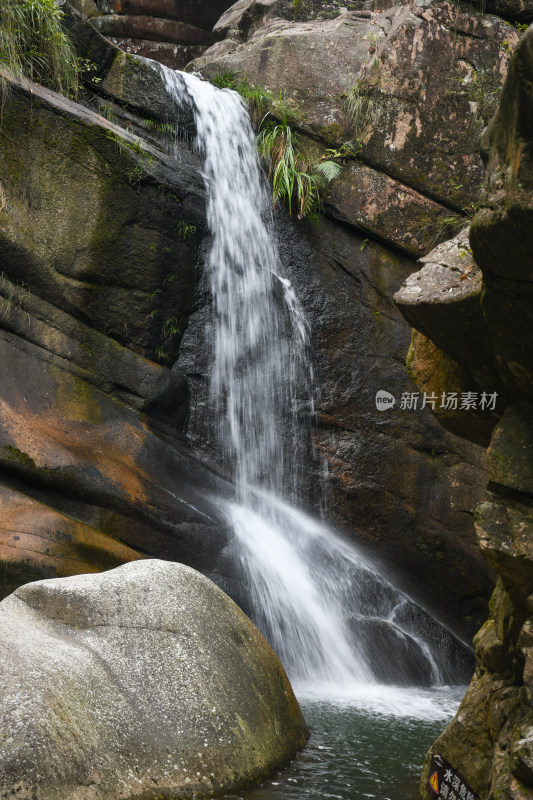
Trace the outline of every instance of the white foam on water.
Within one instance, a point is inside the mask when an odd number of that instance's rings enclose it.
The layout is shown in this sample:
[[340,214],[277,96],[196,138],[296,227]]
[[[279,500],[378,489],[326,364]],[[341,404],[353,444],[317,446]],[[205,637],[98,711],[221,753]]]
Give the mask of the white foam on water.
[[387,686],[375,684],[359,684],[354,682],[351,686],[340,687],[314,682],[310,684],[296,683],[292,686],[299,700],[328,704],[343,709],[353,708],[371,715],[379,715],[426,721],[450,721],[456,713],[467,687],[453,686],[445,686],[429,688]]

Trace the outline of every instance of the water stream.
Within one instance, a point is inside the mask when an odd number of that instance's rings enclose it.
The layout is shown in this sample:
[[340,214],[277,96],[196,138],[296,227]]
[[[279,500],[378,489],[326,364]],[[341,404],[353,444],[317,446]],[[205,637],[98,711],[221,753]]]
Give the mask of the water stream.
[[[314,391],[308,325],[290,282],[282,275],[271,222],[271,206],[256,151],[248,112],[240,96],[229,90],[220,90],[194,76],[162,69],[168,92],[177,104],[193,106],[196,125],[196,146],[203,155],[208,219],[211,243],[206,265],[214,307],[213,354],[210,395],[220,449],[227,464],[233,467],[238,501],[227,503],[224,509],[235,535],[232,547],[248,588],[255,621],[279,655],[299,695],[313,715],[324,718],[324,708],[353,708],[356,715],[413,718],[416,703],[425,709],[426,721],[450,717],[458,697],[444,687],[465,678],[468,672],[454,638],[392,584],[350,544],[318,520],[301,511],[310,452],[309,426],[314,412]],[[306,797],[303,793],[280,796]],[[277,797],[271,786],[269,797]]]

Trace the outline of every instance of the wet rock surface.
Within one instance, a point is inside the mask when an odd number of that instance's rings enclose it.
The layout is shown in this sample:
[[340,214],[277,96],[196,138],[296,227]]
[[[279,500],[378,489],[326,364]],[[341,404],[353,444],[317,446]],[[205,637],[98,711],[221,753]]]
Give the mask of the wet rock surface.
[[[182,433],[188,417],[189,389],[184,375],[170,369],[194,303],[199,235],[204,223],[204,202],[198,159],[183,142],[179,170],[173,155],[174,142],[152,128],[143,140],[125,128],[132,119],[142,134],[147,118],[130,110],[127,121],[109,121],[93,111],[28,82],[13,84],[2,116],[0,246],[3,269],[0,288],[1,352],[6,377],[2,389],[0,479],[4,512],[1,530],[2,597],[27,580],[96,571],[148,555],[180,560],[215,574],[228,534],[220,513],[207,496],[232,494],[226,480],[192,454]],[[110,54],[106,67],[112,70],[117,51],[88,32],[88,45]],[[120,84],[120,98],[129,97],[134,110],[140,93],[131,92],[132,78]],[[161,80],[154,71],[138,68],[145,84]],[[154,91],[155,114],[159,95]]]
[[[487,166],[485,188],[470,233],[470,247],[482,280],[480,289],[472,295],[476,316],[469,315],[470,328],[468,346],[461,355],[450,334],[457,326],[455,303],[434,297],[418,310],[408,296],[418,277],[414,274],[398,297],[407,316],[419,317],[415,324],[471,375],[475,370],[471,355],[477,354],[479,368],[497,372],[502,389],[502,401],[487,453],[488,492],[476,512],[476,528],[479,545],[486,559],[500,576],[491,602],[489,619],[475,638],[477,669],[456,717],[431,749],[422,777],[421,792],[425,798],[430,755],[438,751],[460,771],[483,800],[490,798],[527,798],[532,796],[531,743],[532,717],[531,622],[533,583],[533,563],[531,554],[533,485],[532,480],[531,335],[525,331],[531,310],[530,275],[533,215],[529,188],[532,178],[531,150],[533,139],[531,124],[532,28],[523,35],[513,56],[497,113],[483,136],[483,151]],[[442,337],[443,323],[449,333]]]
[[[400,398],[417,390],[401,370],[411,339],[388,300],[412,270],[414,257],[424,256],[467,224],[483,183],[483,165],[475,143],[494,110],[518,32],[500,19],[440,2],[414,8],[403,6],[374,10],[351,7],[328,9],[309,4],[300,17],[283,2],[241,2],[228,9],[215,28],[218,41],[190,66],[210,78],[227,72],[282,99],[308,165],[335,158],[343,170],[325,196],[326,221],[279,223],[284,263],[300,294],[311,324],[320,392],[316,445],[328,464],[329,506],[335,521],[364,540],[398,571],[418,598],[449,620],[462,618],[457,631],[470,637],[482,621],[493,580],[479,557],[471,516],[484,482],[482,449],[459,442],[435,427],[426,408],[400,409]],[[482,384],[482,391],[497,391],[502,384],[495,370],[483,372],[476,352],[476,381],[443,350],[441,375],[426,366],[433,361],[411,350],[412,375],[424,369],[428,380],[422,391],[467,391]],[[469,419],[449,418],[448,428],[456,434],[472,429],[472,441],[485,446],[498,416],[482,415],[476,428]],[[451,609],[437,608],[431,577],[437,563]],[[382,388],[396,397],[395,409],[386,415],[375,410],[375,393]],[[462,289],[480,280],[468,271],[464,280],[456,281]],[[453,387],[443,386],[443,376],[454,374]]]
[[[414,638],[391,623],[382,619],[367,617],[352,617],[349,622],[350,628],[359,646],[374,668],[374,676],[378,682],[387,684],[411,686],[430,686],[432,682],[432,674],[431,665],[422,648]],[[382,656],[390,652],[395,652],[394,663]]]
[[[325,485],[327,514],[343,531],[381,560],[384,571],[409,595],[420,601],[466,638],[484,617],[485,597],[492,581],[475,548],[470,505],[481,489],[483,453],[447,435],[432,419],[428,408],[401,409],[401,394],[417,391],[403,366],[411,337],[391,299],[412,261],[355,232],[326,221],[299,223],[279,221],[282,260],[299,292],[311,327],[318,389],[317,416],[314,440],[318,453],[328,463]],[[384,413],[376,409],[375,394],[384,388],[397,398],[394,408]],[[444,605],[434,593],[434,569],[448,590]],[[324,475],[317,475],[316,482],[324,481]]]
[[244,613],[210,581],[187,566],[154,560],[128,564],[101,575],[88,575],[27,584],[0,603],[2,638],[0,643],[3,698],[0,728],[3,745],[0,754],[0,796],[28,798],[82,797],[87,798],[190,797],[192,792],[207,795],[252,783],[287,763],[305,743],[308,732],[300,709],[278,658]]

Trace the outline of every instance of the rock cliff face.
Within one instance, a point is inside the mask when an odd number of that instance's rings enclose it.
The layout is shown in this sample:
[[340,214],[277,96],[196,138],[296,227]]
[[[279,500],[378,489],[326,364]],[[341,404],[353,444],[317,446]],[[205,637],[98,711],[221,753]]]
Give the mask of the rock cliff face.
[[[195,457],[185,442],[189,407],[200,408],[209,355],[199,341],[210,308],[200,278],[205,206],[198,158],[185,140],[176,142],[167,132],[176,119],[155,72],[102,37],[95,29],[105,20],[84,0],[92,27],[67,6],[67,25],[83,57],[91,64],[83,106],[32,86],[14,86],[1,127],[0,183],[1,327],[10,383],[2,391],[1,483],[8,512],[2,537],[4,595],[26,580],[98,569],[146,554],[182,560],[208,572],[224,573],[225,528],[208,497],[232,490],[216,470]],[[420,256],[467,221],[465,213],[477,199],[483,171],[475,140],[496,107],[498,93],[518,33],[500,19],[444,3],[331,13],[313,2],[314,19],[296,19],[289,0],[245,1],[230,8],[214,28],[215,44],[190,66],[211,77],[227,71],[285,100],[309,165],[328,155],[342,163],[342,173],[325,200],[325,215],[316,220],[290,220],[283,210],[276,212],[282,258],[310,317],[320,395],[314,444],[329,469],[326,482],[330,516],[349,534],[393,566],[402,586],[467,638],[484,619],[493,578],[476,549],[472,517],[484,481],[482,448],[443,432],[427,408],[402,409],[400,396],[417,391],[403,367],[411,335],[391,297]],[[140,2],[113,8],[128,15],[163,16],[162,4]],[[193,412],[189,430],[195,444],[208,445],[209,430]],[[374,397],[380,388],[396,395],[393,411],[377,411]],[[192,4],[180,4],[181,21],[201,27]],[[202,17],[207,30],[225,4],[211,3]],[[436,570],[447,589],[445,605],[434,592]],[[193,121],[182,114],[179,125],[189,134]]]
[[2,267],[0,298],[0,346],[5,375],[2,392],[0,448],[2,597],[26,581],[105,569],[148,554],[183,561],[207,571],[214,569],[225,540],[224,526],[208,497],[230,491],[223,478],[194,458],[182,433],[188,417],[187,378],[170,369],[194,303],[198,249],[204,222],[204,202],[198,157],[182,142],[178,169],[174,141],[165,134],[164,122],[172,115],[158,75],[146,66],[132,61],[73,16],[71,22],[88,57],[98,57],[99,80],[106,86],[105,110],[114,123],[90,109],[28,82],[13,83],[4,105],[0,127],[0,256]]
[[[483,622],[491,579],[477,552],[472,515],[484,483],[483,450],[446,434],[432,421],[429,409],[400,408],[401,396],[417,391],[402,368],[411,337],[390,298],[414,265],[414,260],[467,223],[479,196],[484,170],[475,143],[494,111],[511,52],[518,38],[516,30],[498,17],[476,13],[445,2],[387,8],[381,11],[339,9],[336,13],[316,11],[296,18],[290,2],[243,0],[230,8],[214,28],[218,41],[190,66],[209,78],[228,74],[282,98],[298,136],[298,146],[311,166],[325,157],[337,159],[343,170],[325,198],[325,216],[317,220],[289,220],[277,211],[283,260],[304,304],[312,329],[320,396],[315,444],[328,463],[329,512],[338,523],[393,565],[404,586],[468,636]],[[397,397],[393,411],[379,412],[374,397],[381,388]],[[433,589],[436,570],[447,589],[447,609],[440,608]]]
[[73,0],[71,5],[91,19],[95,27],[126,52],[158,60],[173,69],[181,69],[192,59],[200,55],[213,41],[212,29],[219,16],[232,4],[227,0],[142,0]]
[[[497,113],[484,133],[482,144],[488,172],[480,206],[471,226],[469,251],[476,278],[471,279],[468,346],[458,349],[456,321],[462,300],[443,302],[428,274],[421,280],[424,285],[417,301],[412,295],[415,275],[397,297],[406,316],[425,334],[457,364],[472,385],[490,373],[501,390],[500,404],[488,451],[488,490],[476,513],[476,527],[481,551],[499,576],[488,620],[475,637],[477,670],[458,713],[431,750],[442,754],[462,773],[482,799],[497,798],[504,800],[533,797],[532,627],[533,569],[532,551],[533,457],[532,402],[533,380],[531,339],[532,289],[531,265],[533,209],[533,105],[530,86],[533,79],[533,28],[527,30],[513,56]],[[429,759],[422,778],[422,797],[426,797]],[[449,272],[446,293],[454,293]],[[466,425],[461,435],[470,436]],[[433,292],[431,303],[423,301]]]

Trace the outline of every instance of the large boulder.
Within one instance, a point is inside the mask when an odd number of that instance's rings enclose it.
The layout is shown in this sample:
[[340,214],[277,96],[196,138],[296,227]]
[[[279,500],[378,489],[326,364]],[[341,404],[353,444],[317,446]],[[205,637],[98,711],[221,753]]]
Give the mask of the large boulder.
[[229,790],[258,780],[287,763],[306,742],[307,731],[303,716],[279,660],[253,624],[221,590],[194,570],[179,564],[150,560],[126,565],[106,573],[25,584],[1,603],[0,682],[3,688],[0,740],[0,797],[42,800],[60,797],[70,800],[76,798],[182,798]]

